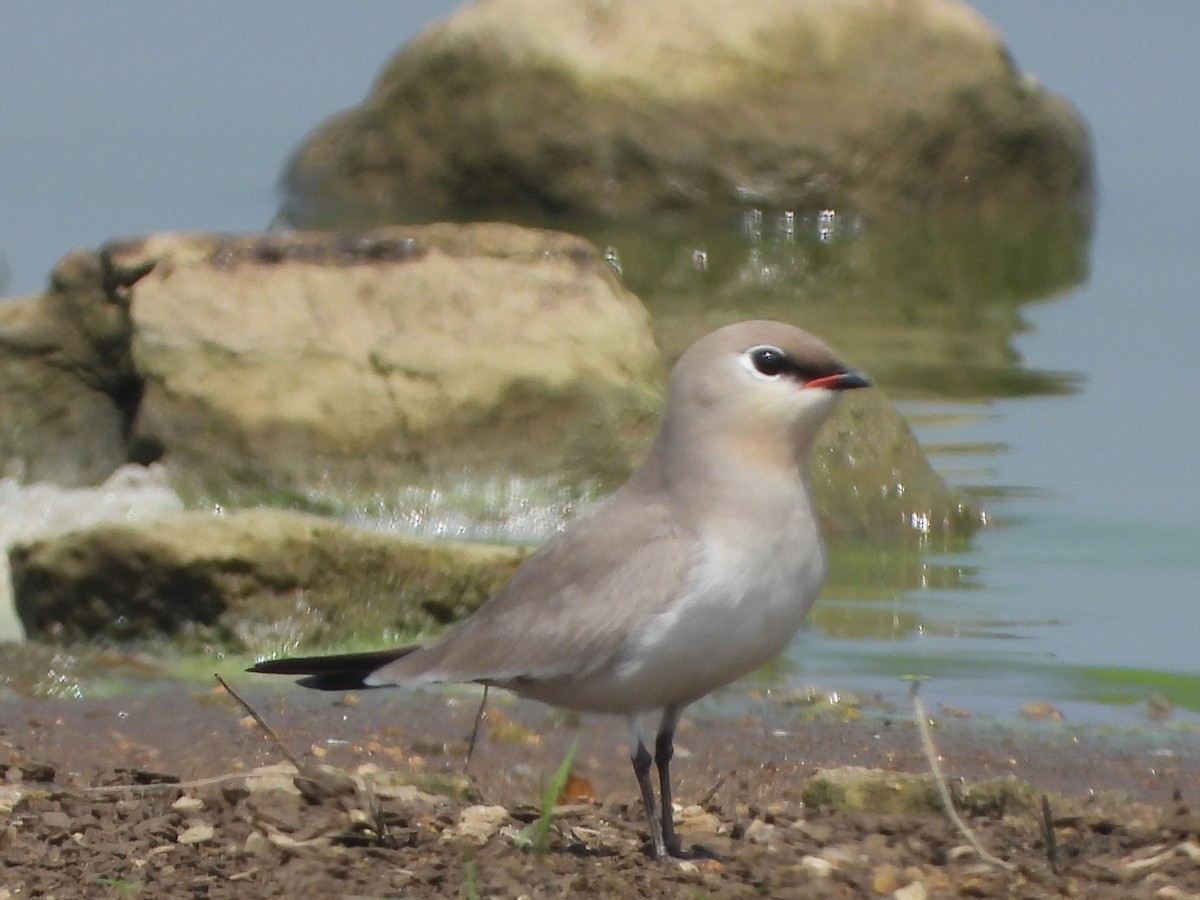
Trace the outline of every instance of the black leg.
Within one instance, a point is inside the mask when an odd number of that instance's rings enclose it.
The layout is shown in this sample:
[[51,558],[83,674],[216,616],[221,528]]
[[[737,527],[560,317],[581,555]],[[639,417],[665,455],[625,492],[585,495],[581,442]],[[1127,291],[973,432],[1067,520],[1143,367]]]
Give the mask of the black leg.
[[676,857],[684,856],[674,829],[673,816],[673,803],[669,769],[673,754],[673,738],[680,711],[672,707],[664,711],[656,739],[654,759],[658,771],[661,800],[662,831],[664,846],[669,854]]
[[650,777],[652,756],[639,738],[636,744],[636,749],[631,758],[635,775],[640,789],[650,831],[654,855],[657,860],[667,859],[668,854],[657,812],[654,793]]

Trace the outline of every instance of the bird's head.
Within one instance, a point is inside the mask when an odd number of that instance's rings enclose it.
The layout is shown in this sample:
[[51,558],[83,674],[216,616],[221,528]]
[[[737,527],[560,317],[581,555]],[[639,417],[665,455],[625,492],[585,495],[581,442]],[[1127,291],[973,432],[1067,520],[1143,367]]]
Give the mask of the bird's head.
[[870,381],[861,373],[845,366],[823,342],[799,328],[775,321],[757,320],[728,325],[703,337],[685,352],[673,370],[664,427],[671,440],[687,441],[693,453],[705,454],[707,447],[718,453],[730,453],[754,465],[792,468],[802,462],[842,391],[870,386]]

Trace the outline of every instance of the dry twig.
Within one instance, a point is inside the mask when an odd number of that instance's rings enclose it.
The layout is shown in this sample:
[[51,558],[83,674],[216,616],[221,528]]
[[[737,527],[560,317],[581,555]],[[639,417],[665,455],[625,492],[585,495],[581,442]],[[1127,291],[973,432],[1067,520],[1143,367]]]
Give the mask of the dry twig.
[[731,770],[720,775],[712,785],[701,797],[696,803],[702,807],[707,807],[730,776],[736,774],[736,770]]
[[1056,875],[1060,874],[1058,864],[1058,852],[1056,836],[1049,799],[1047,795],[1043,794],[1041,799],[1042,825],[1047,858],[1052,873]]
[[488,697],[488,686],[484,685],[483,692],[478,710],[475,716],[473,726],[469,736],[466,757],[464,764],[464,775],[468,771],[472,760],[481,728],[486,716],[486,705]]
[[983,861],[1011,871],[1015,869],[1014,865],[995,856],[983,847],[959,815],[953,804],[952,798],[937,758],[937,752],[930,730],[926,713],[918,692],[920,681],[913,679],[910,694],[914,710],[914,715],[920,736],[923,749],[945,810],[951,821]]
[[226,681],[218,673],[214,673],[214,677],[229,694],[260,727],[275,745],[284,758],[296,768],[297,772],[301,773],[306,769],[293,755],[282,741],[249,703],[236,693]]

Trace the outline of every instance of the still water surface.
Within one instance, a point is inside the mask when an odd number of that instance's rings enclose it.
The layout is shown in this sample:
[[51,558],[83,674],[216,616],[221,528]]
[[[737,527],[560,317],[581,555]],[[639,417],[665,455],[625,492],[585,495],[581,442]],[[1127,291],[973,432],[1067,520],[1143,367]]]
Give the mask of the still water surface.
[[[1200,31],[1200,5],[1178,1],[1147,8],[1130,4],[1008,4],[992,0],[976,4],[1006,37],[1018,65],[1073,102],[1093,127],[1100,187],[1094,234],[1077,251],[1038,253],[1051,238],[1026,242],[1030,268],[1067,259],[1063,271],[1029,278],[1042,292],[1006,298],[1002,277],[968,275],[949,293],[979,293],[977,306],[923,307],[918,327],[888,318],[887,304],[863,307],[865,288],[830,276],[814,283],[842,291],[847,303],[795,309],[793,317],[844,346],[855,361],[874,366],[949,480],[979,492],[998,525],[979,534],[965,552],[925,555],[925,575],[883,586],[856,581],[860,568],[849,561],[791,654],[798,680],[831,689],[903,695],[902,675],[932,675],[928,700],[1008,716],[1029,702],[1052,702],[1074,720],[1138,721],[1146,694],[1157,690],[1184,707],[1176,718],[1200,719],[1200,478],[1197,474],[1200,304],[1199,106],[1190,92],[1200,72],[1192,41]],[[71,247],[157,229],[258,230],[271,221],[277,201],[272,184],[289,150],[318,120],[359,99],[388,54],[453,2],[291,4],[285,18],[231,1],[178,6],[117,0],[89,19],[73,7],[26,3],[0,5],[0,33],[10,36],[0,60],[0,107],[6,111],[0,142],[0,251],[7,262],[9,294],[38,290],[55,259]],[[947,346],[981,329],[976,377],[966,378]],[[897,274],[897,297],[938,279],[931,272]],[[886,348],[909,336],[919,360],[896,359]],[[825,261],[827,271],[856,245],[849,239]],[[856,316],[880,322],[865,338],[854,326]],[[779,295],[767,290],[763,310],[772,311]],[[928,259],[942,259],[930,238]]]

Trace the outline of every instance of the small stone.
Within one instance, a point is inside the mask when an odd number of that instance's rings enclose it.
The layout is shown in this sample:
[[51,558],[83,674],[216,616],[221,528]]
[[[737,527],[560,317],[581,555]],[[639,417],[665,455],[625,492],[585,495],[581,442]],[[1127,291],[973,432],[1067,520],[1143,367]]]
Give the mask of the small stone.
[[476,805],[468,807],[462,811],[454,834],[476,843],[483,844],[498,832],[509,816],[507,807]]
[[71,824],[71,818],[67,815],[59,811],[51,811],[43,814],[41,818],[44,825],[50,828],[61,829],[65,830],[69,828]]
[[24,788],[18,785],[6,785],[0,785],[0,815],[8,815],[13,809],[25,794]]
[[890,864],[884,864],[877,867],[872,874],[872,890],[878,894],[890,894],[899,887],[899,875],[895,867]]
[[178,798],[172,805],[172,809],[182,812],[197,812],[204,808],[204,803],[200,798],[185,795]]
[[795,829],[806,835],[815,842],[822,845],[826,844],[833,836],[833,827],[825,823],[816,823],[803,820],[797,820],[790,827]]
[[718,833],[721,823],[717,816],[704,810],[700,805],[690,805],[681,809],[675,816],[677,832],[691,836],[704,835],[714,835]]
[[281,763],[259,767],[247,773],[245,780],[246,787],[251,793],[268,792],[275,791],[293,794],[300,794],[295,782],[297,771],[295,767],[288,763]]
[[854,855],[844,847],[840,846],[834,846],[832,847],[825,847],[821,852],[821,857],[835,866],[839,866],[847,864],[853,861]]
[[748,842],[762,844],[768,844],[772,843],[776,840],[777,832],[777,827],[756,818],[746,827],[744,837]]
[[271,847],[271,843],[265,835],[258,831],[252,831],[247,837],[243,846],[243,853],[250,855],[256,855],[265,851]]
[[215,830],[212,825],[204,822],[195,822],[183,831],[177,838],[177,843],[182,844],[196,844],[212,840],[215,834]]
[[892,892],[892,897],[896,900],[925,900],[928,896],[928,892],[922,882],[914,881],[903,887],[899,888]]
[[1042,703],[1027,704],[1021,709],[1020,714],[1022,718],[1033,721],[1046,721],[1059,722],[1063,721],[1064,717],[1061,711],[1048,704]]
[[289,835],[274,829],[270,829],[268,833],[268,839],[271,845],[282,850],[295,850],[305,846],[310,842],[297,839]]
[[814,877],[823,878],[829,877],[834,869],[834,863],[820,857],[810,855],[806,855],[801,859],[800,863],[805,872]]

